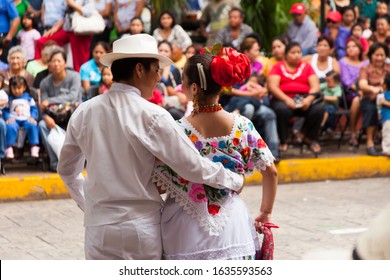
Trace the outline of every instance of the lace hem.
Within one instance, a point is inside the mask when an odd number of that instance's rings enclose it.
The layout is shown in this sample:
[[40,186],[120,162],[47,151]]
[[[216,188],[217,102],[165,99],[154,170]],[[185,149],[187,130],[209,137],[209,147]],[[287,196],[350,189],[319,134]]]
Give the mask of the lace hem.
[[201,228],[202,228],[212,236],[218,236],[223,230],[230,216],[231,208],[231,203],[232,199],[231,195],[227,195],[225,199],[218,203],[220,207],[219,213],[216,215],[210,215],[208,212],[206,203],[196,204],[188,200],[188,194],[182,191],[176,186],[172,182],[164,173],[154,171],[152,177],[152,182],[162,189],[167,191],[167,195],[171,196],[191,217],[197,220]]
[[232,246],[227,248],[206,250],[189,254],[173,254],[169,255],[164,253],[164,259],[169,260],[206,260],[229,259],[236,259],[248,256],[255,255],[255,248],[253,242],[247,242],[249,243],[238,245]]
[[267,167],[271,166],[274,162],[275,159],[271,152],[267,147],[266,149],[262,149],[260,150],[264,153],[263,154],[261,157],[261,159],[256,165],[257,170],[266,170]]

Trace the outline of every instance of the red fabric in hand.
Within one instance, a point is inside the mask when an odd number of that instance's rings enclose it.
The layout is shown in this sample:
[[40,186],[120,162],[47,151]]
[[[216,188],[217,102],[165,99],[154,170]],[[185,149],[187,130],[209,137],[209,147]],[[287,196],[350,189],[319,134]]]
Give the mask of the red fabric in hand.
[[262,230],[264,237],[263,236],[263,241],[260,252],[256,252],[256,260],[273,260],[274,248],[274,241],[273,234],[271,230],[271,228],[279,228],[278,226],[272,223],[266,223],[262,225]]

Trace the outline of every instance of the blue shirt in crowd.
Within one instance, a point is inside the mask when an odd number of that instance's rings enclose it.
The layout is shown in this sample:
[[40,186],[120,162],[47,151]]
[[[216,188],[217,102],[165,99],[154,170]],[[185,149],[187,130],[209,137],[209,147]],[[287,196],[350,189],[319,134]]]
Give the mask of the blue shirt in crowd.
[[[381,122],[389,121],[390,119],[390,107],[386,106],[383,105],[381,111]],[[386,101],[390,101],[390,92],[389,90],[384,92],[384,97]]]
[[18,13],[14,4],[14,0],[0,0],[0,33],[8,33],[10,28],[10,24],[11,20],[12,20],[19,17]]

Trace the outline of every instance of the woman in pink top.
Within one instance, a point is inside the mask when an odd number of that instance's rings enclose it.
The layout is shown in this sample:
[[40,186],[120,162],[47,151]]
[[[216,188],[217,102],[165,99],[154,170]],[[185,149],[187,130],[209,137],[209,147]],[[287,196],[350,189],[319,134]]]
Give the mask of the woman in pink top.
[[310,65],[302,61],[302,52],[300,44],[296,42],[290,42],[286,47],[285,56],[285,60],[278,63],[273,67],[268,77],[268,88],[273,97],[271,105],[277,116],[277,125],[280,142],[280,150],[283,151],[287,150],[288,123],[293,116],[306,117],[302,128],[302,132],[305,136],[303,140],[309,147],[310,150],[316,155],[321,152],[321,148],[317,141],[321,122],[324,112],[322,106],[317,102],[320,90],[318,78]]

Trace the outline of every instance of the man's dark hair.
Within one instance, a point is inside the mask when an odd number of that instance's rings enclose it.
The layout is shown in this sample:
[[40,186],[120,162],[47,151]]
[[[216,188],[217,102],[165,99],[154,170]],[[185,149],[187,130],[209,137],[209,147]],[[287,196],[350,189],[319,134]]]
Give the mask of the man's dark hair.
[[123,58],[125,59],[120,59],[113,62],[111,68],[111,69],[113,76],[113,81],[118,82],[122,80],[126,81],[131,79],[132,78],[135,67],[138,63],[142,64],[146,71],[149,71],[151,67],[150,67],[152,63],[153,63],[159,60],[152,58]]
[[330,70],[330,71],[326,73],[326,77],[328,77],[333,78],[335,82],[339,83],[341,80],[340,74],[334,71],[335,70]]
[[244,18],[244,14],[243,10],[237,7],[232,7],[228,14],[229,14],[229,17],[232,12],[236,12],[235,11],[240,13],[240,17],[243,19]]

